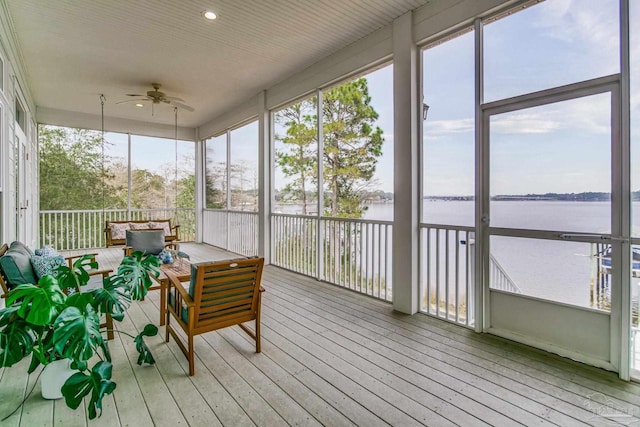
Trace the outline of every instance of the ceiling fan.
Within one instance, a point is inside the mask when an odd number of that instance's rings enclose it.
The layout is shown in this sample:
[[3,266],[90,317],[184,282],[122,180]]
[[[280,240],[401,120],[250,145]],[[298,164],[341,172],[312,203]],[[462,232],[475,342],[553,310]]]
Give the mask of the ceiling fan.
[[165,103],[180,109],[193,112],[194,108],[185,104],[183,104],[184,100],[180,98],[168,96],[163,92],[159,91],[161,84],[157,83],[152,83],[153,90],[147,91],[146,95],[138,94],[126,94],[126,96],[137,98],[116,103],[120,104],[128,102],[152,101],[152,106],[155,104]]

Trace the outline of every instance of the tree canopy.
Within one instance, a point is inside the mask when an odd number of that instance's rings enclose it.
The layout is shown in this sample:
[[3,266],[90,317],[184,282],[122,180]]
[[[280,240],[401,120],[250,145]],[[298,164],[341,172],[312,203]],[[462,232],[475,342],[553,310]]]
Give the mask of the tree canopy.
[[[40,210],[51,210],[125,209],[128,203],[129,175],[127,159],[107,155],[111,146],[108,140],[104,141],[104,157],[101,132],[78,129],[40,126],[39,130],[40,180]],[[135,167],[131,171],[131,204],[133,208],[145,209],[178,207],[193,208],[195,204],[195,170],[180,170],[177,177],[174,163],[158,164],[158,172]],[[194,154],[183,159],[180,164],[194,164]]]
[[[322,164],[324,191],[324,213],[329,216],[344,217],[361,217],[365,209],[362,202],[369,190],[375,171],[378,159],[382,154],[383,137],[381,128],[375,125],[379,115],[372,106],[366,78],[360,78],[350,82],[325,91],[322,98],[322,118],[323,152]],[[317,186],[317,99],[313,97],[282,110],[276,114],[276,120],[287,129],[284,135],[276,136],[277,140],[283,143],[285,147],[275,153],[275,163],[290,180],[281,191],[281,196],[285,199],[302,201],[303,213],[306,214],[309,190],[313,183]]]

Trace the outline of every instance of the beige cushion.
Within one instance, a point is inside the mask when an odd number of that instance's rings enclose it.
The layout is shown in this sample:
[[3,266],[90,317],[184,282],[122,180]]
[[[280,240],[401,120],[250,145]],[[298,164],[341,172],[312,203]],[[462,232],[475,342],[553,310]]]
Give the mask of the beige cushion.
[[157,228],[155,227],[150,227],[150,223],[149,222],[141,223],[136,223],[132,222],[131,224],[130,222],[130,229],[133,230],[147,230],[151,228]]
[[163,221],[157,222],[151,221],[147,224],[149,224],[149,228],[156,229],[161,229],[164,231],[164,235],[166,236],[170,236],[171,234],[171,230],[168,221]]
[[126,235],[126,231],[131,229],[130,223],[112,223],[110,224],[111,234],[111,238],[114,239],[125,239]]

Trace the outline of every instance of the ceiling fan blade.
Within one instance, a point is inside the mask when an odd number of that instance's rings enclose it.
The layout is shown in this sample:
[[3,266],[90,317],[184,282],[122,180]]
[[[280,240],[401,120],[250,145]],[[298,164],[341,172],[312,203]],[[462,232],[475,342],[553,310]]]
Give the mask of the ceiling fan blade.
[[183,109],[187,111],[192,112],[196,110],[194,108],[184,104],[176,102],[170,102],[170,105],[172,105],[178,108]]
[[147,97],[147,95],[141,94],[126,94],[126,96],[135,97]]
[[117,102],[114,104],[121,104],[131,102],[137,102],[148,101],[148,99],[147,98],[144,98],[140,99],[133,99]]
[[167,100],[173,101],[184,102],[185,102],[184,99],[179,98],[179,97],[166,96],[162,97]]

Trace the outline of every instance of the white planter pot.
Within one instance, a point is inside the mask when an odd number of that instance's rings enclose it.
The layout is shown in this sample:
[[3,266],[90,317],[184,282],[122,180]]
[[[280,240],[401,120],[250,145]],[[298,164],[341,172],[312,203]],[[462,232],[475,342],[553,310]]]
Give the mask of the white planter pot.
[[57,360],[50,363],[44,367],[41,377],[41,381],[42,397],[45,399],[59,399],[63,397],[61,390],[61,388],[67,379],[72,375],[78,371],[70,368],[71,361],[67,359],[60,359],[62,360]]

